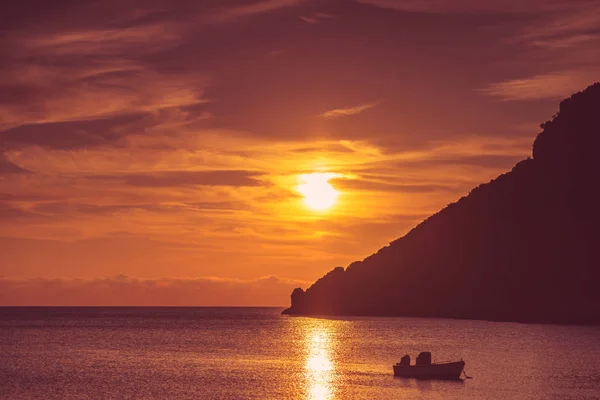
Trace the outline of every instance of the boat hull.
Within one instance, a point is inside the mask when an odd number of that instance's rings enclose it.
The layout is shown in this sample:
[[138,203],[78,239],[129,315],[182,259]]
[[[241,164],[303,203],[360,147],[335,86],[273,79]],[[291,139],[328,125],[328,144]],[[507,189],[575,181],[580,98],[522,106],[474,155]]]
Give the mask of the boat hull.
[[394,365],[393,368],[395,376],[401,377],[421,379],[432,379],[455,380],[459,380],[465,365],[464,361],[457,361],[459,362],[454,362],[438,364],[424,365],[412,365],[408,366],[404,365]]

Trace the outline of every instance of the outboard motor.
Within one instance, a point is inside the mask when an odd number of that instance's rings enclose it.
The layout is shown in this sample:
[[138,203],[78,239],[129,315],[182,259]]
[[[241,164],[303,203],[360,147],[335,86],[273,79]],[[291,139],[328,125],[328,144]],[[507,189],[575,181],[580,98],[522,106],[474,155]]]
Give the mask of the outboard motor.
[[428,366],[432,364],[432,360],[431,353],[429,352],[422,352],[417,356],[416,361],[416,365],[424,366]]

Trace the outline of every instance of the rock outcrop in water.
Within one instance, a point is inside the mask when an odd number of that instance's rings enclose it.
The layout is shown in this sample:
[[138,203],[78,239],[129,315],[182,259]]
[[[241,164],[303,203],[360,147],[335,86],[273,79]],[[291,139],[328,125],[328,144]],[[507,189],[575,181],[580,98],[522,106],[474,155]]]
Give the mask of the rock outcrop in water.
[[296,289],[292,295],[292,305],[283,313],[307,315],[373,315],[439,317],[558,323],[600,323],[600,83],[597,83],[561,102],[559,111],[552,120],[541,125],[542,130],[533,143],[533,157],[517,163],[511,171],[472,190],[469,194],[425,220],[405,235],[362,261],[354,262],[346,268],[336,268],[317,281],[308,290]]

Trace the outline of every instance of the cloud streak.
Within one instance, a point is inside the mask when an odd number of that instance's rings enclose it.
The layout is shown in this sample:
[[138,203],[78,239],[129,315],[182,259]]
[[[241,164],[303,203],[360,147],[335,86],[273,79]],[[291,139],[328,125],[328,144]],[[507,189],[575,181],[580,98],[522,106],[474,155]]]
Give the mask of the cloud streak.
[[181,75],[166,76],[142,65],[123,60],[104,60],[100,66],[84,65],[77,66],[69,65],[29,65],[21,69],[10,70],[5,79],[4,85],[18,85],[18,90],[30,92],[21,102],[14,102],[0,107],[0,130],[6,130],[20,125],[92,120],[144,113],[154,113],[162,110],[199,104],[206,101],[201,97],[206,82],[202,77]]
[[600,24],[600,1],[582,1],[565,4],[563,10],[543,13],[541,9],[536,18],[521,29],[509,41],[526,46],[527,51],[519,61],[534,68],[534,72],[521,78],[508,79],[488,85],[481,92],[507,100],[527,100],[562,99],[594,82],[600,80],[600,50],[600,34],[597,29]]
[[255,172],[239,170],[223,170],[189,171],[159,171],[146,174],[140,173],[136,174],[116,175],[103,175],[89,176],[88,179],[96,180],[115,181],[121,182],[127,185],[145,187],[178,187],[191,185],[214,186],[257,186],[262,183],[256,178],[261,174]]
[[224,22],[233,20],[262,14],[297,5],[306,0],[259,0],[235,7],[227,8],[218,13],[212,18],[213,22]]
[[0,178],[1,180],[1,175],[6,174],[21,174],[28,173],[31,172],[19,166],[7,159],[5,157],[1,152],[0,155]]
[[98,56],[112,56],[128,51],[154,52],[174,44],[178,38],[175,27],[168,24],[153,24],[155,25],[137,26],[120,29],[103,29],[75,31],[39,36],[23,39],[21,44],[27,52],[48,56],[89,55]]
[[353,107],[336,109],[330,110],[321,114],[322,117],[328,119],[333,119],[341,117],[354,115],[359,114],[374,107],[380,103],[371,103],[367,104],[358,105]]
[[588,83],[600,79],[600,71],[560,71],[560,72],[536,75],[527,78],[510,80],[493,84],[482,90],[486,94],[499,97],[505,100],[516,101],[550,99],[561,99],[579,90]]
[[571,1],[565,0],[561,1],[535,0],[524,1],[520,0],[487,1],[471,0],[356,0],[357,2],[383,8],[409,12],[421,12],[445,14],[448,13],[464,13],[469,14],[486,13],[490,14],[495,13],[533,13],[566,10],[575,7],[580,3],[585,4],[585,1]]

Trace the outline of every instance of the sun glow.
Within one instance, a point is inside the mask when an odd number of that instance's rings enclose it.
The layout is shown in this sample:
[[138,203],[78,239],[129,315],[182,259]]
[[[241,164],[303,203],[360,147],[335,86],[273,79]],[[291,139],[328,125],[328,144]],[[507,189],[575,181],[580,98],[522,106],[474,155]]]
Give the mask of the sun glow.
[[339,194],[337,190],[328,181],[335,176],[335,174],[329,173],[313,173],[299,176],[302,183],[298,185],[297,189],[304,197],[305,204],[313,210],[320,211],[330,208],[334,205]]

